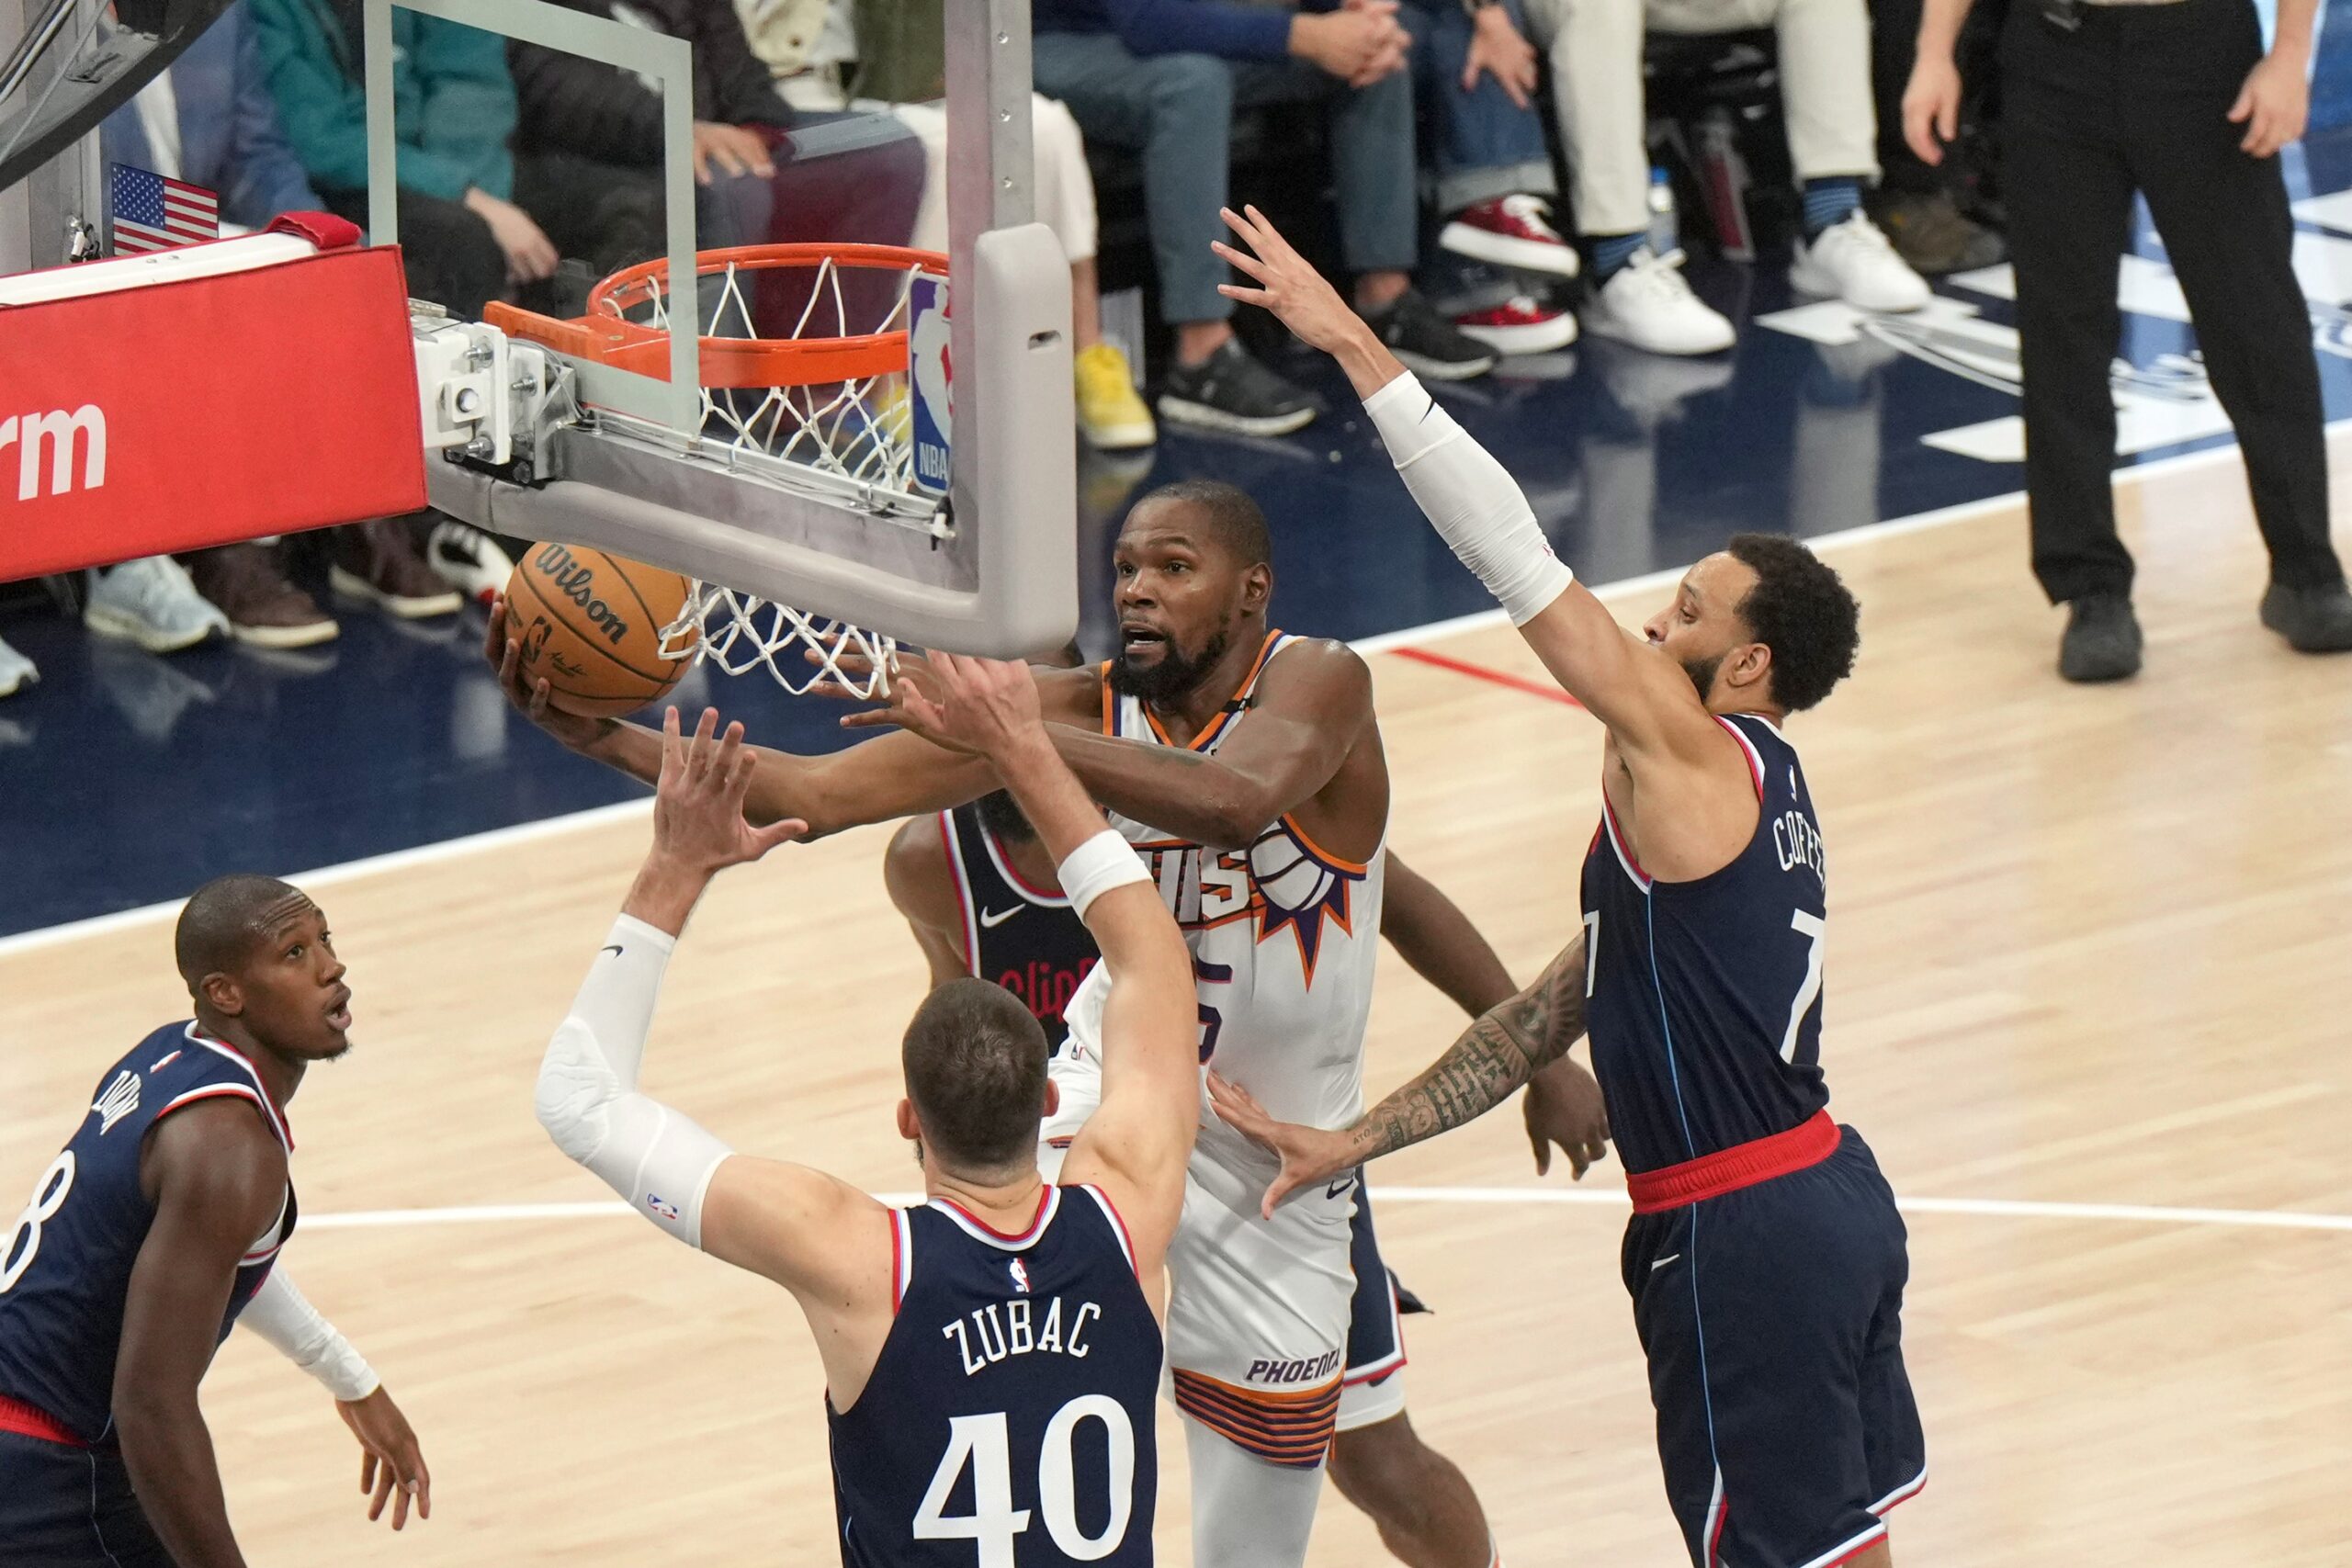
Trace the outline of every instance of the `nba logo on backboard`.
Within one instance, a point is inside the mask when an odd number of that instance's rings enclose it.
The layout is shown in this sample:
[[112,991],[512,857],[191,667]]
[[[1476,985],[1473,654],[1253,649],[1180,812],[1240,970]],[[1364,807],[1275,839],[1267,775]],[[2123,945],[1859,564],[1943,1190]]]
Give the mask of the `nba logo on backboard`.
[[915,488],[934,495],[944,495],[950,488],[950,446],[952,434],[952,374],[948,280],[933,274],[917,273],[911,282],[909,305],[909,343]]

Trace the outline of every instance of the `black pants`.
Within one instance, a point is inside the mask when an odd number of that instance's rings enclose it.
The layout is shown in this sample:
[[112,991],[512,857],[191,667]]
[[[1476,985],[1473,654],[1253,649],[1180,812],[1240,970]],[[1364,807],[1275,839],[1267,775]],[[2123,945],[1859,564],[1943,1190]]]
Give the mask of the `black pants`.
[[2079,28],[2070,32],[2047,20],[2041,0],[2017,0],[2003,38],[2004,189],[2018,290],[2033,569],[2052,601],[2130,591],[2134,563],[2117,536],[2110,483],[2117,425],[2108,371],[2120,344],[2119,271],[2129,244],[2134,191],[2143,193],[2194,319],[2211,383],[2238,434],[2275,581],[2294,587],[2339,581],[2343,571],[2330,543],[2321,397],[2306,303],[2290,265],[2291,220],[2278,159],[2256,159],[2237,148],[2244,130],[2224,117],[2263,50],[2251,0],[2179,0],[2173,4],[2081,7]]
[[[462,320],[479,320],[486,301],[507,295],[505,259],[485,220],[461,204],[403,189],[396,199],[399,236],[410,297],[444,306]],[[332,212],[364,227],[368,221],[368,193],[363,189],[321,191],[321,196]]]

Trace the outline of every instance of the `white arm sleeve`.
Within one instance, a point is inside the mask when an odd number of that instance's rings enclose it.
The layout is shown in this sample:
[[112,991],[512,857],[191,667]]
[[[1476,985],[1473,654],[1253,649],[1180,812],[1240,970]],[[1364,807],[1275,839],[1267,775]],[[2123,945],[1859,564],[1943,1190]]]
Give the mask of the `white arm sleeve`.
[[262,1286],[237,1319],[326,1387],[337,1401],[348,1403],[368,1397],[380,1385],[380,1379],[345,1337],[302,1296],[281,1262],[272,1267]]
[[1460,560],[1476,575],[1517,626],[1523,626],[1566,591],[1573,580],[1571,570],[1554,555],[1521,488],[1492,455],[1470,437],[1409,372],[1396,378],[1364,400],[1364,406],[1414,499]]
[[717,1168],[733,1151],[690,1119],[637,1090],[642,1051],[674,938],[628,915],[620,915],[547,1050],[536,1088],[538,1122],[564,1153],[606,1182],[636,1210],[686,1244],[699,1247],[702,1201]]

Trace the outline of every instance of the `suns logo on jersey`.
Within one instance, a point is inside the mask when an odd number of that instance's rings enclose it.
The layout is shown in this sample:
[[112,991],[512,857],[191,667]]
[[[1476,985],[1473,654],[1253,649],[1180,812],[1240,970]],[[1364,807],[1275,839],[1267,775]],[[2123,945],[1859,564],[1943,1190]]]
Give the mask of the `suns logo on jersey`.
[[1338,859],[1317,849],[1287,817],[1269,828],[1247,851],[1214,850],[1178,840],[1147,840],[1134,846],[1147,859],[1162,896],[1184,931],[1199,932],[1244,919],[1255,921],[1257,941],[1262,943],[1286,931],[1295,939],[1302,967],[1311,986],[1328,923],[1351,934],[1351,894],[1367,873],[1364,866]]
[[1022,1259],[1015,1258],[1009,1262],[1009,1271],[1016,1288],[1022,1293],[1030,1293],[1032,1287],[1027,1271]]

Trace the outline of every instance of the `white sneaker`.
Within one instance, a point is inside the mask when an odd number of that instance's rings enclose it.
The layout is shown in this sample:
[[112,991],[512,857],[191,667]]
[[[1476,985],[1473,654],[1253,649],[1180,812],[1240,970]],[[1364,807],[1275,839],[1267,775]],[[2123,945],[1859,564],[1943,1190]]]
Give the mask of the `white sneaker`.
[[1736,335],[1731,321],[1701,301],[1679,273],[1684,255],[1679,250],[1660,258],[1646,244],[1598,288],[1584,311],[1586,330],[1652,353],[1680,355],[1709,355],[1733,347]]
[[86,627],[98,635],[130,641],[152,653],[164,653],[187,648],[231,632],[226,615],[198,593],[186,570],[168,555],[139,558],[95,573],[83,616]]
[[1846,220],[1827,229],[1809,243],[1799,240],[1791,271],[1792,284],[1802,292],[1838,299],[1858,309],[1881,312],[1907,312],[1922,309],[1932,296],[1928,283],[1897,254],[1886,235],[1860,209]]
[[37,682],[40,678],[38,669],[30,660],[14,649],[4,640],[0,640],[0,698],[12,695],[28,684]]
[[486,604],[496,593],[503,590],[515,567],[497,541],[482,530],[452,519],[445,519],[431,529],[425,552],[428,564],[438,576],[469,598]]

